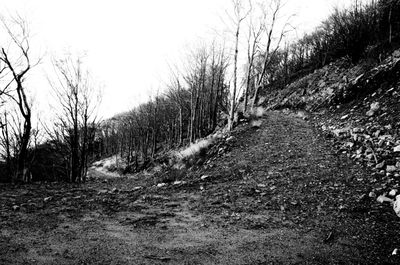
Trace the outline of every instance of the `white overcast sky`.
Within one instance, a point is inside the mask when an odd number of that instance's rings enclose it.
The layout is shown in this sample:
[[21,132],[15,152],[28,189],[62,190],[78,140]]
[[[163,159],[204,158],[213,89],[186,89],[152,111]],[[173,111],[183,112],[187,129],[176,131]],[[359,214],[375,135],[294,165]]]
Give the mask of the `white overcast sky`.
[[[45,54],[45,60],[30,76],[29,83],[41,111],[45,111],[47,104],[52,99],[47,95],[49,90],[46,78],[46,71],[50,71],[46,59],[53,55],[60,56],[66,51],[77,53],[86,53],[86,60],[91,73],[102,87],[104,93],[99,114],[103,117],[109,117],[119,112],[126,111],[149,98],[153,90],[162,89],[162,83],[168,74],[168,64],[179,64],[179,58],[184,57],[185,49],[202,39],[206,41],[212,39],[213,29],[221,27],[221,17],[231,6],[231,0],[37,0],[0,0],[0,14],[7,16],[15,14],[16,10],[30,22],[30,29],[33,34],[32,49],[39,54]],[[299,32],[311,30],[332,11],[333,7],[351,4],[353,0],[288,0],[286,12],[296,14],[295,24]]]

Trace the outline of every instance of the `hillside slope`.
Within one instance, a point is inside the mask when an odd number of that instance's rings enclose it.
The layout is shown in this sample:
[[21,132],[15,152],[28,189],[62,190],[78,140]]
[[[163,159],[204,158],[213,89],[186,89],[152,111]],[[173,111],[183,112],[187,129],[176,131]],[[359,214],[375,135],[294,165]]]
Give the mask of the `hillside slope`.
[[62,184],[39,184],[14,187],[0,186],[3,194],[0,198],[0,264],[7,264],[305,264],[377,264],[398,262],[397,256],[390,256],[391,251],[400,244],[400,238],[390,236],[400,228],[397,218],[391,209],[375,202],[373,198],[368,197],[369,189],[365,186],[371,174],[342,154],[336,152],[332,145],[307,122],[290,114],[286,115],[280,112],[268,112],[256,126],[245,124],[239,125],[229,139],[229,148],[207,159],[204,165],[182,170],[173,169],[157,173],[142,173],[127,177],[117,177],[94,171],[93,178],[87,184],[66,186]]
[[328,136],[333,136],[337,148],[356,162],[365,166],[373,171],[367,185],[378,195],[385,195],[393,189],[399,189],[400,159],[400,50],[395,50],[393,54],[380,63],[376,64],[362,62],[357,65],[352,65],[345,59],[340,60],[314,72],[291,84],[283,90],[269,93],[265,95],[267,99],[265,104],[268,109],[279,109],[304,110],[309,113],[315,126],[320,129]]

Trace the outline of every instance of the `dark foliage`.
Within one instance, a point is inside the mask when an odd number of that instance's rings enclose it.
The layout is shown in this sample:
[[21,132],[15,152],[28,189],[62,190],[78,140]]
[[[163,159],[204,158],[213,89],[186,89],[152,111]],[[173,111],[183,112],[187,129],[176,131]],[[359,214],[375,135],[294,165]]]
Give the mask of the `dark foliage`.
[[[268,80],[265,80],[265,85],[272,83],[274,88],[282,88],[293,81],[312,72],[316,69],[320,68],[343,57],[349,57],[353,63],[357,63],[361,59],[370,59],[378,61],[400,46],[400,0],[380,0],[378,1],[372,1],[365,5],[357,4],[346,10],[342,10],[336,9],[319,27],[296,42],[286,46],[276,53],[269,70]],[[256,67],[257,69],[257,62],[263,62],[262,58],[257,58]]]

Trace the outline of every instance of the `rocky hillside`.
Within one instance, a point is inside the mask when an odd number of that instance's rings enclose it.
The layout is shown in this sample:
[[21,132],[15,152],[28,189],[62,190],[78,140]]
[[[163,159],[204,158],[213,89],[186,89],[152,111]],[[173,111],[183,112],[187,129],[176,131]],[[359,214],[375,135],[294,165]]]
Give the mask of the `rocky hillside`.
[[304,110],[309,113],[313,122],[325,134],[331,136],[339,151],[371,169],[371,176],[366,184],[371,189],[370,196],[374,197],[381,194],[385,195],[389,193],[396,194],[399,187],[400,167],[400,50],[398,50],[380,63],[374,64],[365,61],[357,65],[351,65],[348,59],[344,58],[298,80],[288,86],[284,90],[272,92],[265,95],[265,105],[270,109],[279,109]]

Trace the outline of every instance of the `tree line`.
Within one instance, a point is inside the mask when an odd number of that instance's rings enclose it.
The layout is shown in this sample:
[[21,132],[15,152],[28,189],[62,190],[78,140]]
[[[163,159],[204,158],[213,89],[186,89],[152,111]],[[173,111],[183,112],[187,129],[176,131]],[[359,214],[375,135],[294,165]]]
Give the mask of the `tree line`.
[[[355,0],[349,8],[345,9],[334,9],[333,13],[325,20],[313,31],[304,35],[303,37],[296,41],[291,43],[285,43],[274,53],[269,66],[270,78],[264,80],[263,87],[268,87],[272,89],[281,89],[293,81],[340,58],[347,57],[355,64],[362,59],[366,59],[378,61],[394,50],[400,47],[400,0],[373,0],[363,3],[359,1]],[[262,64],[262,57],[255,58],[255,68],[260,68]]]
[[192,143],[218,129],[232,129],[242,112],[245,116],[257,103],[259,95],[270,89],[282,89],[294,80],[347,55],[355,63],[364,58],[378,59],[400,45],[400,0],[372,0],[364,5],[356,1],[351,7],[343,10],[337,9],[312,32],[293,42],[287,42],[287,36],[294,31],[290,15],[285,15],[284,4],[279,0],[262,1],[258,0],[244,1],[232,0],[231,9],[227,11],[226,22],[229,34],[223,41],[215,41],[198,46],[187,54],[185,62],[171,68],[169,78],[147,102],[107,120],[99,120],[95,113],[100,101],[97,87],[84,65],[83,57],[68,55],[52,61],[53,69],[48,81],[54,94],[55,119],[41,122],[38,126],[32,124],[32,102],[29,97],[29,89],[25,82],[33,67],[40,62],[31,58],[30,36],[27,23],[20,16],[9,21],[1,20],[2,27],[10,42],[0,47],[0,111],[0,149],[3,160],[0,164],[0,181],[61,180],[80,182],[85,180],[90,162],[115,155],[125,162],[124,172],[133,172],[145,168],[155,160],[166,159],[163,155],[170,150]]
[[33,180],[64,180],[74,182],[84,181],[87,171],[88,164],[97,125],[95,114],[95,110],[98,105],[98,101],[96,97],[96,87],[92,84],[88,72],[82,66],[81,58],[67,55],[61,59],[53,59],[53,70],[48,81],[52,88],[55,105],[52,111],[58,115],[51,121],[36,120],[40,125],[33,124],[33,102],[30,89],[26,81],[33,68],[39,64],[42,58],[33,59],[30,42],[31,38],[28,24],[24,18],[17,16],[10,19],[1,18],[0,22],[4,33],[8,40],[2,43],[0,57],[0,111],[0,149],[1,153],[0,168],[0,182],[29,182]]

